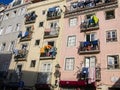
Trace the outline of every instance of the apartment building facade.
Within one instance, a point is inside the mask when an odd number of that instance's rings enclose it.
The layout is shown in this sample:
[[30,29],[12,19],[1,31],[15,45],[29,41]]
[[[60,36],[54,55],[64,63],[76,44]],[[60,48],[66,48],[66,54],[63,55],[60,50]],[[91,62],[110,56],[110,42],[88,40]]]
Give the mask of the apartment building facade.
[[23,26],[24,18],[24,16],[26,12],[26,6],[28,3],[23,0],[20,1],[20,0],[16,1],[11,2],[8,6],[5,6],[5,10],[0,13],[2,16],[0,18],[1,22],[0,20],[0,75],[1,73],[0,77],[3,79],[0,81],[9,81],[10,79],[10,78],[6,76],[9,76],[8,71],[9,73],[9,67],[12,57],[12,55],[14,52],[15,47],[17,43],[17,38],[22,26]]
[[119,1],[115,0],[99,0],[91,1],[93,0],[88,1],[76,0],[66,0],[66,6],[64,6],[66,10],[65,11],[64,20],[63,25],[64,23],[64,29],[62,33],[62,45],[61,49],[65,51],[61,51],[60,62],[61,70],[60,68],[61,74],[59,85],[61,89],[62,90],[119,90],[120,88],[120,68],[120,60],[119,58],[120,54],[119,43],[120,38],[119,34],[120,34],[119,30],[120,28],[118,24],[120,19],[119,15],[120,15],[119,11],[120,9],[119,5]]
[[54,89],[58,90],[58,85],[60,74],[59,70],[60,66],[59,67],[60,53],[60,46],[62,41],[61,37],[61,33],[63,30],[63,16],[64,6],[63,6],[65,2],[64,0],[32,0],[30,5],[27,6],[27,12],[24,18],[24,25],[21,30],[21,31],[18,36],[18,41],[16,47],[15,53],[12,58],[12,59],[9,70],[15,70],[17,73],[16,81],[18,82],[19,80],[24,82],[25,86],[33,89],[35,87],[36,90],[49,90]]

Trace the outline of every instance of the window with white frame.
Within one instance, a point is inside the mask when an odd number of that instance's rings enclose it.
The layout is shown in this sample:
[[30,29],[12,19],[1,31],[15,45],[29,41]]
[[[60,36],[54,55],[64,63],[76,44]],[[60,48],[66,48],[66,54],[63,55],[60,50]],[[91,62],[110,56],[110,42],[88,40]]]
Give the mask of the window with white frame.
[[78,21],[76,17],[74,18],[70,18],[69,21],[69,25],[70,27],[75,26],[77,25],[77,21]]
[[72,36],[68,36],[67,42],[67,46],[70,47],[71,46],[75,46],[76,44],[76,36],[74,35]]
[[12,29],[12,25],[9,25],[6,29],[5,34],[11,33],[13,28]]
[[87,67],[95,67],[96,63],[96,57],[94,56],[90,56],[92,57],[85,57],[84,66]]
[[96,33],[90,33],[86,34],[86,41],[92,41],[96,40]]
[[119,69],[119,56],[117,55],[108,55],[107,58],[108,66],[107,64],[108,69]]
[[112,42],[117,41],[117,31],[115,30],[110,30],[112,31],[107,31],[106,34],[106,41],[108,42]]
[[58,21],[53,21],[55,22],[50,22],[50,23],[49,26],[50,24],[50,29],[56,29],[58,26]]
[[6,43],[2,43],[0,49],[0,51],[4,51],[6,46]]
[[15,41],[11,41],[10,44],[9,49],[8,50],[12,52],[14,49],[15,45]]
[[51,72],[52,66],[52,64],[50,63],[42,63],[41,71],[44,72]]
[[74,65],[75,59],[73,58],[66,58],[65,61],[65,70],[71,70],[69,71],[74,70]]
[[2,26],[0,29],[0,34],[1,36],[4,29]]

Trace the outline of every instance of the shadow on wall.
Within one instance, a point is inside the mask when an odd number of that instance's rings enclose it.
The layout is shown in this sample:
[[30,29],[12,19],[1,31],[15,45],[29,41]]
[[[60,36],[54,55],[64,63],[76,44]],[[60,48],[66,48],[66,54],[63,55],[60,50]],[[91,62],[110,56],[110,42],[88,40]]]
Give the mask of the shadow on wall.
[[120,90],[120,78],[114,76],[114,77],[111,78],[111,81],[115,83],[114,84],[112,87],[109,87],[109,90]]
[[[9,70],[9,72],[7,76],[3,81],[0,86],[1,86],[0,89],[0,90],[4,90],[5,87],[5,90],[18,90],[18,88],[22,88],[24,90],[34,90],[37,83],[37,87],[41,88],[41,90],[44,90],[44,88],[46,88],[45,90],[49,89],[47,90],[49,90],[51,86],[51,79],[52,73],[46,72],[47,73],[43,72],[39,72],[25,71],[11,70]],[[47,85],[47,89],[46,87]]]

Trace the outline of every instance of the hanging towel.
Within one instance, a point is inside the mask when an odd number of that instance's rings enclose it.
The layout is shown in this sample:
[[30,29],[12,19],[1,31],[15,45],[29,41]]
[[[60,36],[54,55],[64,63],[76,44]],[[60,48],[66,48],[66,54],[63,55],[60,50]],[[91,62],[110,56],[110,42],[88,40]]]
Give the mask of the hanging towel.
[[22,37],[26,36],[25,35],[25,32],[22,32]]
[[18,38],[21,38],[22,36],[22,31],[20,31],[18,35]]
[[95,68],[94,67],[90,67],[89,69],[89,73],[88,77],[89,79],[88,80],[89,85],[90,84],[94,82],[95,82]]

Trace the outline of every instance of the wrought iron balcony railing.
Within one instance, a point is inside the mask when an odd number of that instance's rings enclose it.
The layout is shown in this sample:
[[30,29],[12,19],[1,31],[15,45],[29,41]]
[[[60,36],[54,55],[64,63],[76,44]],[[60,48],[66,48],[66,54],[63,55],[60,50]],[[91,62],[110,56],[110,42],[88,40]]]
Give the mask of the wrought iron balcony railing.
[[80,42],[80,45],[78,49],[78,53],[81,54],[87,54],[90,53],[88,54],[93,53],[99,53],[100,51],[100,47],[99,40],[93,40],[95,41],[90,41]]
[[15,53],[14,57],[15,61],[22,61],[27,60],[28,50],[16,50]]
[[34,11],[32,12],[31,12],[25,15],[25,24],[35,23],[35,22],[37,15],[36,16],[35,11]]
[[57,52],[57,48],[49,45],[44,46],[42,49],[41,47],[40,54],[40,59],[55,59]]
[[77,4],[73,4],[70,6],[65,6],[65,10],[66,8],[65,13],[65,17],[74,16],[75,15],[82,14],[87,12],[87,13],[95,11],[103,10],[104,9],[108,9],[114,7],[118,7],[118,3],[117,0],[103,0],[105,1],[101,0],[95,0],[98,2],[92,2],[92,0],[88,0],[85,2],[83,1],[79,2],[75,3]]

